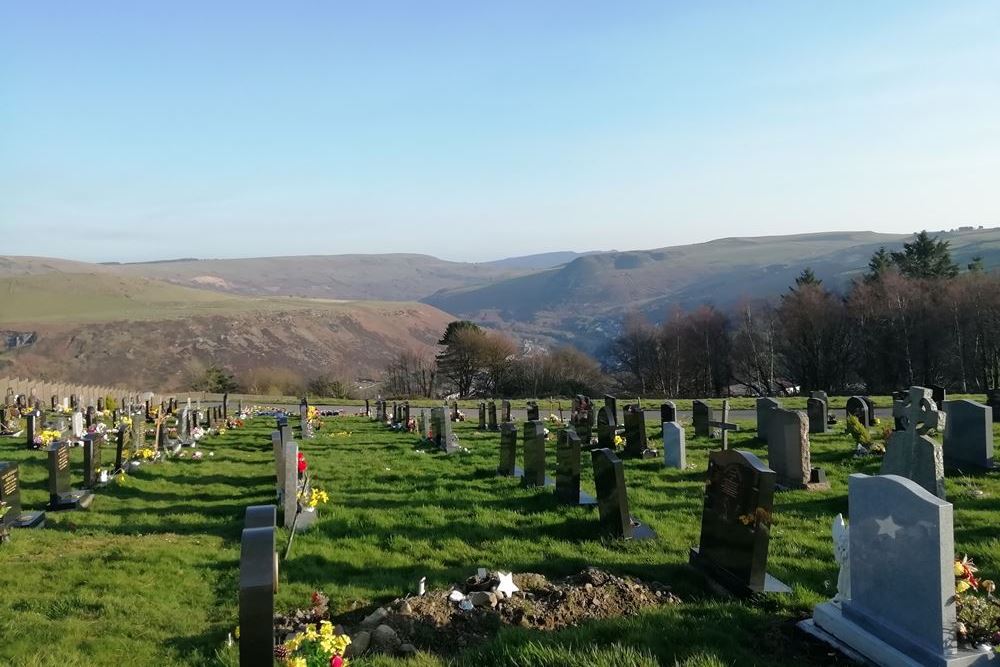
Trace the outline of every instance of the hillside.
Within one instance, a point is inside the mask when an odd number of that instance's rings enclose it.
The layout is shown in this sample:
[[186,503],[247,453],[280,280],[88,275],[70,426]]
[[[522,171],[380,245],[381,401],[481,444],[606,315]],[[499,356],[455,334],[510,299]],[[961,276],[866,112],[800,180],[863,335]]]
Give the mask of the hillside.
[[19,336],[31,343],[0,354],[0,374],[101,383],[133,384],[165,389],[182,387],[187,378],[208,364],[220,364],[238,373],[257,368],[277,369],[306,378],[327,375],[347,379],[377,375],[393,355],[403,349],[430,350],[452,317],[430,306],[416,303],[244,297],[176,286],[159,281],[115,275],[51,273],[0,278],[4,306],[0,313],[0,335],[11,341],[12,335],[34,333],[34,337]]
[[[591,351],[612,334],[626,311],[641,311],[657,321],[676,305],[685,308],[710,303],[724,308],[747,298],[768,298],[783,292],[808,265],[829,285],[838,289],[864,269],[873,252],[881,246],[896,250],[912,236],[855,231],[786,236],[721,239],[705,243],[656,249],[605,253],[578,257],[564,266],[479,287],[443,290],[423,300],[427,303],[454,314],[505,329],[518,336],[573,343]],[[954,258],[962,265],[980,254],[989,268],[1000,267],[1000,228],[942,234],[952,244]]]

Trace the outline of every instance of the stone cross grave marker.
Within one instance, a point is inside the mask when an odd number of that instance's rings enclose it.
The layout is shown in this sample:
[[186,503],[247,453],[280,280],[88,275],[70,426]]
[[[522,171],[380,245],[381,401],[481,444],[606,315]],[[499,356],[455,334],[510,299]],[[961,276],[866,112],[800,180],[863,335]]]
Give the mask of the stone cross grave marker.
[[648,446],[644,415],[641,405],[625,405],[624,412],[625,438],[625,454],[630,457],[637,458],[656,458],[659,454]]
[[886,452],[881,465],[880,475],[897,475],[911,480],[939,498],[945,499],[943,451],[941,445],[926,434],[932,430],[943,433],[946,419],[944,413],[939,411],[932,399],[930,389],[915,386],[910,388],[908,401],[894,401],[894,414],[907,429],[893,432],[886,444]]
[[808,428],[810,434],[826,434],[828,421],[827,416],[827,403],[818,398],[808,398],[807,403]]
[[945,404],[947,418],[943,441],[944,463],[950,467],[963,468],[967,467],[990,470],[996,467],[997,463],[994,459],[993,410],[989,406],[970,400],[953,400]]
[[694,400],[692,404],[692,415],[695,433],[696,437],[709,437],[711,429],[709,423],[714,420],[713,410],[708,404],[700,400]]
[[722,421],[709,420],[708,425],[710,428],[710,433],[712,433],[712,429],[718,429],[720,434],[721,444],[721,449],[725,450],[729,449],[728,440],[728,433],[731,431],[739,431],[739,425],[729,422],[729,405],[728,400],[723,400]]
[[630,513],[622,461],[610,449],[600,448],[591,451],[592,461],[599,514],[599,522],[602,535],[615,538],[642,540],[655,538],[656,534],[650,527],[635,520]]
[[765,443],[769,434],[770,426],[770,417],[773,410],[782,408],[780,402],[773,398],[767,397],[756,398],[757,438]]
[[248,506],[245,521],[245,527],[242,533],[239,578],[239,620],[240,634],[239,651],[241,667],[272,667],[274,660],[275,637],[274,632],[274,598],[278,585],[278,563],[276,549],[275,506]]
[[506,422],[500,425],[500,463],[498,467],[498,476],[508,476],[519,477],[523,476],[523,470],[516,465],[517,451],[518,429],[515,423],[510,422]]
[[662,426],[663,432],[664,467],[683,469],[686,467],[686,455],[685,432],[682,426],[676,422],[664,422]]
[[581,440],[575,428],[571,427],[559,431],[557,446],[557,467],[555,487],[555,496],[559,502],[565,504],[591,506],[597,503],[596,499],[581,490],[580,478],[581,474]]
[[47,510],[56,511],[83,508],[88,508],[93,499],[93,494],[87,491],[79,491],[70,488],[70,466],[68,446],[64,443],[53,443],[47,451],[48,455],[48,464],[50,501]]
[[550,485],[554,483],[546,474],[546,457],[545,444],[546,438],[544,426],[539,420],[525,421],[523,428],[523,468],[522,485],[528,487],[541,487]]
[[704,500],[699,547],[691,550],[690,563],[708,576],[710,584],[738,596],[746,596],[762,592],[790,592],[789,588],[766,573],[767,559],[776,474],[751,453],[738,450],[710,451],[708,471],[705,484]]
[[770,432],[767,440],[768,446],[768,465],[776,473],[778,486],[787,489],[829,490],[824,471],[811,467],[810,452],[810,444],[808,434],[808,420],[804,412],[782,409],[771,410],[769,421]]
[[825,639],[832,637],[874,663],[882,665],[933,665],[941,667],[964,667],[993,664],[989,653],[959,649],[956,639],[956,596],[954,566],[953,507],[910,480],[893,475],[877,476],[854,474],[849,477],[849,599],[827,602],[815,608],[812,623],[806,622],[803,628]]
[[19,476],[19,470],[17,462],[0,462],[0,502],[4,503],[10,508],[4,517],[0,518],[0,522],[8,527],[31,528],[45,527],[45,512],[27,512],[22,510],[20,497]]

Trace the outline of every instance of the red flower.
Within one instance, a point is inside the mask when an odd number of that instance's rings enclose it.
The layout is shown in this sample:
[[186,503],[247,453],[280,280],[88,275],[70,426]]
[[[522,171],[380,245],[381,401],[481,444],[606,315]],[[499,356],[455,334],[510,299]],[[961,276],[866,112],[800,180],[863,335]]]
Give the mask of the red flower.
[[304,458],[303,459],[299,459],[298,464],[298,471],[299,473],[303,473],[307,470],[308,465]]
[[344,659],[340,656],[331,656],[330,663],[330,667],[343,667],[344,663]]

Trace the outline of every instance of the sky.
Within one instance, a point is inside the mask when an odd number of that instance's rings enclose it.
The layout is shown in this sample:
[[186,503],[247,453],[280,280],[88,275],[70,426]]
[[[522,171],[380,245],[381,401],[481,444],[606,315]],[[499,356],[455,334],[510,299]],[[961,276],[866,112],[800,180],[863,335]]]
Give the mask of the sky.
[[479,261],[551,251],[653,248],[730,237],[849,230],[896,232],[1000,224],[1000,2],[762,2],[434,2],[252,1],[89,2],[41,0],[0,4],[0,253],[104,261],[315,254],[417,252],[454,260]]

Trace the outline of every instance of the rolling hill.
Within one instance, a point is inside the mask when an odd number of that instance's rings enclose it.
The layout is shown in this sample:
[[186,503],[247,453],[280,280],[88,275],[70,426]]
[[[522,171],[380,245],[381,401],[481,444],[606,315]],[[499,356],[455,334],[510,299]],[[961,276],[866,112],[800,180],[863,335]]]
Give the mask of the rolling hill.
[[452,317],[428,305],[418,303],[248,297],[183,287],[155,280],[104,271],[93,273],[48,272],[0,277],[3,307],[0,311],[0,340],[8,340],[8,348],[0,353],[0,374],[93,383],[123,383],[163,390],[180,388],[203,367],[216,363],[240,374],[263,368],[307,379],[323,375],[345,379],[376,376],[399,350],[430,351]]

